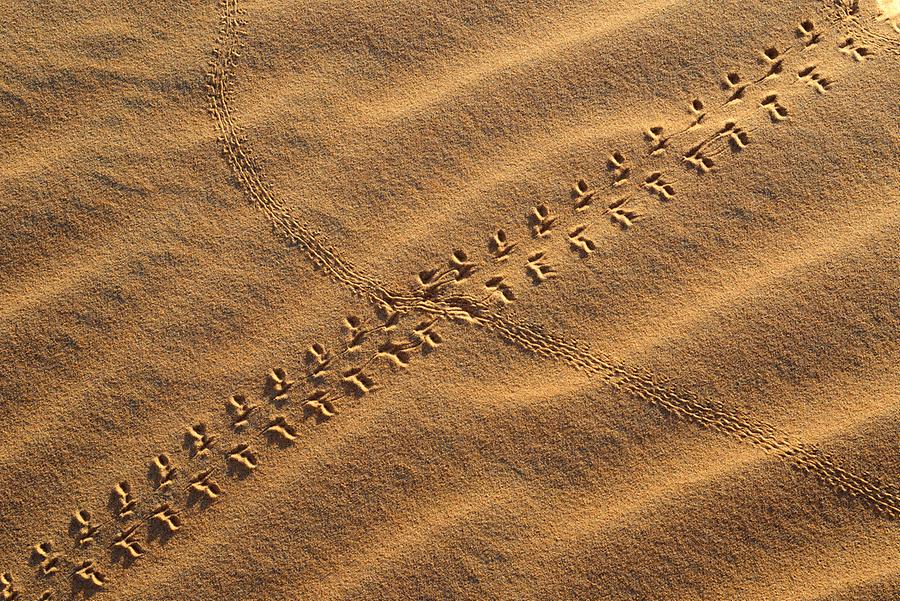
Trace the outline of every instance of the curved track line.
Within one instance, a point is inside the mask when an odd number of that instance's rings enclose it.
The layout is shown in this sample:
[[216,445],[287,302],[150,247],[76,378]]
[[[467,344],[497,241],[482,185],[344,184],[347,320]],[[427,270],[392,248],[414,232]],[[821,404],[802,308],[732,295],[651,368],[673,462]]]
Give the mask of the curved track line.
[[427,298],[421,293],[402,294],[389,290],[374,277],[360,272],[326,243],[321,233],[292,215],[263,178],[235,121],[230,106],[233,94],[232,78],[243,44],[244,11],[238,5],[238,0],[221,0],[222,16],[208,83],[208,110],[214,119],[223,153],[233,173],[252,202],[264,212],[277,232],[302,250],[312,262],[339,284],[389,311],[420,311],[451,320],[467,322],[487,329],[512,344],[546,358],[564,362],[577,369],[591,374],[655,406],[668,415],[692,422],[717,432],[748,441],[788,461],[799,470],[811,473],[829,487],[858,499],[877,511],[895,519],[900,517],[900,495],[893,486],[883,484],[876,479],[858,476],[843,469],[829,456],[817,448],[794,439],[773,426],[713,401],[667,386],[651,373],[623,366],[603,354],[583,348],[580,344],[546,332],[539,326],[509,319],[495,312],[488,306],[465,295],[450,295],[439,298]]

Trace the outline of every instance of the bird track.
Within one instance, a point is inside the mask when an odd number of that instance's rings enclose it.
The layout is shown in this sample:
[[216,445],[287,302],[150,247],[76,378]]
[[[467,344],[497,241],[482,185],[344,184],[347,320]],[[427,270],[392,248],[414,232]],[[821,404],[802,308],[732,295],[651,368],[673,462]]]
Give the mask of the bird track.
[[207,87],[208,110],[214,121],[220,149],[246,196],[266,215],[275,230],[333,280],[373,305],[378,318],[370,324],[351,314],[344,319],[335,351],[316,341],[307,350],[306,371],[301,381],[291,380],[286,370],[276,366],[267,375],[259,399],[239,390],[224,402],[218,431],[204,422],[190,423],[180,435],[182,457],[161,453],[149,460],[145,484],[139,487],[123,479],[110,490],[106,519],[96,519],[89,510],[78,508],[71,516],[68,545],[45,539],[31,547],[28,563],[33,569],[25,588],[8,572],[0,573],[0,600],[21,600],[24,590],[42,591],[29,598],[48,601],[68,583],[71,595],[99,593],[110,588],[112,572],[129,566],[189,525],[191,513],[219,505],[230,492],[263,469],[267,454],[298,446],[306,429],[334,419],[359,399],[377,391],[396,372],[404,372],[415,356],[425,357],[445,342],[440,323],[450,321],[479,327],[524,350],[571,366],[660,409],[664,414],[755,445],[788,461],[792,466],[891,519],[900,518],[900,493],[874,476],[852,474],[826,453],[742,412],[675,387],[646,370],[629,367],[583,343],[547,332],[543,327],[506,316],[502,309],[523,294],[511,285],[511,272],[520,264],[536,290],[560,275],[551,260],[567,254],[586,261],[597,248],[595,229],[604,220],[614,227],[605,231],[625,235],[650,214],[647,199],[659,207],[678,200],[678,178],[687,175],[706,183],[769,128],[795,117],[791,101],[804,92],[827,94],[839,81],[820,66],[831,52],[845,57],[850,65],[900,53],[900,40],[875,30],[853,1],[823,0],[819,16],[798,22],[793,40],[762,49],[752,73],[726,72],[717,97],[695,98],[687,105],[684,122],[673,131],[654,123],[641,132],[646,152],[632,158],[614,149],[601,167],[607,183],[594,185],[579,177],[571,187],[570,211],[556,212],[548,202],[537,204],[524,220],[525,233],[515,240],[510,227],[494,229],[488,237],[489,258],[479,262],[460,249],[451,253],[445,266],[419,271],[415,286],[405,293],[393,290],[347,261],[316,229],[294,216],[265,179],[232,113],[234,71],[241,53],[246,22],[237,0],[224,0]]

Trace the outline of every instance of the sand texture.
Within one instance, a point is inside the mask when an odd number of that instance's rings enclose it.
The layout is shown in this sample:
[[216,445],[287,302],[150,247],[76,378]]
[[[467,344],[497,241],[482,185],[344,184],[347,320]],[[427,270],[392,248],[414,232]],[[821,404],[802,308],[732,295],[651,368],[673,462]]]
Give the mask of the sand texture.
[[0,601],[364,600],[895,601],[900,592],[900,3],[894,0],[197,0],[0,2],[0,506]]

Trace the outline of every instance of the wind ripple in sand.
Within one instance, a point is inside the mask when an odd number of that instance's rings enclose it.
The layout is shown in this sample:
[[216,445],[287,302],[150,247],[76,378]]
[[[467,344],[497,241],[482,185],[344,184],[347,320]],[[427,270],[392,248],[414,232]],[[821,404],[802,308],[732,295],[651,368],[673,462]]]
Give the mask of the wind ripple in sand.
[[[125,144],[140,128],[162,130],[132,146],[131,166],[149,158],[147,186],[107,163],[91,209],[115,197],[115,211],[54,241],[52,219],[68,210],[48,210],[50,238],[12,268],[0,313],[12,362],[0,372],[12,414],[1,453],[4,518],[10,512],[2,559],[31,560],[0,579],[2,596],[25,597],[89,596],[102,590],[139,599],[258,594],[259,575],[303,572],[301,581],[269,577],[266,598],[312,590],[320,598],[454,591],[452,596],[595,597],[603,587],[647,597],[749,596],[886,595],[892,522],[835,502],[786,468],[792,466],[895,519],[898,492],[864,470],[892,474],[889,433],[897,418],[881,365],[845,365],[878,354],[891,313],[878,307],[891,219],[874,197],[892,198],[889,177],[872,193],[855,171],[885,150],[876,131],[846,142],[859,153],[836,152],[850,226],[842,227],[808,195],[838,201],[822,177],[780,187],[791,192],[767,229],[747,217],[760,204],[725,201],[728,188],[746,202],[762,168],[778,192],[780,172],[815,166],[816,148],[847,113],[857,123],[878,108],[857,101],[860,86],[879,91],[875,75],[896,48],[889,25],[862,16],[854,2],[824,1],[818,17],[799,2],[773,8],[786,11],[764,50],[725,42],[716,58],[701,68],[701,43],[668,48],[668,66],[692,65],[693,97],[643,68],[646,87],[620,82],[615,99],[577,96],[575,111],[553,113],[567,93],[547,88],[552,100],[531,112],[507,113],[556,80],[577,88],[577,77],[555,77],[570,57],[578,72],[609,49],[603,71],[613,71],[631,43],[611,39],[625,25],[654,39],[657,29],[679,42],[693,3],[651,1],[606,22],[609,7],[564,0],[553,9],[590,18],[571,21],[540,13],[509,56],[495,44],[466,44],[453,81],[438,66],[399,80],[400,92],[363,80],[369,113],[356,120],[391,136],[348,141],[336,162],[378,164],[371,180],[401,170],[378,154],[391,153],[417,173],[417,231],[376,234],[395,256],[359,259],[351,239],[336,248],[271,186],[238,129],[230,89],[243,25],[237,1],[227,0],[208,102],[233,177],[276,229],[332,279],[310,279],[279,245],[249,255],[223,243],[223,237],[258,236],[265,223],[240,204],[216,211],[233,194],[222,177],[213,200],[192,196],[191,175],[204,189],[219,166],[207,153],[194,157],[198,172],[179,172],[176,163],[209,136],[178,98],[117,129],[115,111],[58,130],[66,152],[38,149],[50,130],[26,137],[29,148],[6,164],[16,192],[64,189],[88,160],[112,161],[106,147],[83,143],[87,133]],[[557,301],[587,300],[578,285],[610,272],[609,248],[627,249],[634,278],[608,321],[626,328],[596,330],[616,285],[575,309],[580,336],[619,350],[655,348],[652,360],[730,394],[728,379],[769,360],[770,348],[740,348],[764,327],[773,329],[765,341],[792,343],[791,354],[849,341],[859,352],[830,357],[826,366],[771,378],[772,425],[737,407],[742,397],[713,402],[522,318]],[[168,32],[129,20],[113,19],[109,31],[94,19],[84,42],[111,54],[88,72],[139,88],[136,64],[155,87],[170,55],[149,47]],[[710,231],[733,245],[727,252],[710,244],[688,260],[696,277],[647,284],[639,274],[658,274],[651,247],[678,243],[657,225],[689,211],[709,220],[725,205],[748,226],[742,238],[720,220]],[[358,265],[432,261],[435,238],[474,244],[475,235],[456,226],[495,205],[488,255],[452,250],[449,268],[420,271],[420,287],[405,291],[401,274]],[[149,238],[167,240],[192,261],[149,283],[142,272]],[[316,202],[348,209],[361,190],[374,218],[362,227],[350,216],[330,223],[366,231],[388,200],[351,181],[354,192],[333,198],[307,182]],[[296,370],[311,335],[307,373],[297,387],[284,368],[271,368],[263,392],[237,390],[236,381],[280,361]],[[75,79],[70,107],[100,115],[122,88],[82,87]],[[490,196],[517,192],[525,200],[568,192],[575,181],[569,207],[537,202],[515,230],[502,220],[524,209]],[[669,332],[737,356],[717,370],[681,349]],[[474,105],[500,121],[479,137],[441,140],[453,127],[464,127]],[[609,203],[595,181],[609,177],[615,191],[633,187],[647,197],[643,205]],[[159,198],[177,178],[188,209],[179,228],[166,215],[174,198]],[[118,70],[110,58],[137,39],[149,53]],[[67,356],[54,355],[46,361],[39,341],[50,334],[75,347]],[[739,59],[743,84],[725,70],[727,91],[708,68]],[[247,124],[281,120],[251,98]],[[243,285],[258,277],[249,264],[279,283],[244,295]],[[292,86],[321,86],[317,76],[272,82],[279,95]],[[25,192],[14,214],[29,218],[42,206]],[[349,309],[336,347],[328,314]],[[719,332],[709,312],[723,308],[735,322]],[[763,42],[739,19],[724,19],[722,27],[746,26],[741,41]],[[85,329],[66,322],[85,308],[96,319]],[[167,46],[185,47],[199,39],[188,27]],[[419,365],[442,341],[437,326],[456,343]],[[636,301],[653,319],[622,319]],[[844,329],[819,316],[846,308]],[[716,441],[687,426],[688,422],[728,435]],[[330,383],[304,397],[321,368]],[[679,421],[647,420],[651,404]],[[90,307],[92,296],[116,300],[120,307]],[[852,285],[842,285],[855,269],[872,270]],[[520,185],[525,178],[547,184],[540,193]],[[826,303],[812,290],[840,286]],[[353,314],[368,315],[369,304],[382,313],[373,324]],[[120,218],[140,205],[144,213],[125,224]],[[611,155],[592,140],[616,139]],[[80,48],[80,30],[72,25],[70,48]],[[351,85],[361,73],[352,71],[335,81]],[[461,398],[447,391],[470,378]],[[159,145],[173,168],[160,170]],[[615,389],[647,402],[627,404]],[[528,271],[511,280],[524,255]],[[723,118],[742,124],[715,131]],[[200,78],[180,77],[193,92]],[[774,270],[765,262],[790,253]],[[495,276],[479,287],[486,265]],[[442,192],[450,173],[456,193]],[[224,277],[220,256],[235,272]]]

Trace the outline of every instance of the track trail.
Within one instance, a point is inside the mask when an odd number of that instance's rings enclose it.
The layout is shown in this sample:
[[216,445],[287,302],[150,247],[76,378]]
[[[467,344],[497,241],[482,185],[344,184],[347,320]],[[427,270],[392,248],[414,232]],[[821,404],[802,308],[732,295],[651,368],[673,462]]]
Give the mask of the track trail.
[[[582,344],[547,332],[539,326],[510,319],[483,301],[466,294],[441,294],[441,288],[424,288],[410,294],[391,291],[374,276],[362,273],[325,241],[320,233],[294,216],[265,180],[251,155],[248,142],[236,124],[231,107],[235,68],[243,47],[244,13],[237,0],[223,0],[222,16],[208,84],[208,109],[215,121],[222,151],[233,173],[252,202],[264,212],[276,231],[301,250],[312,262],[339,284],[364,297],[390,313],[417,311],[445,319],[469,323],[490,331],[512,344],[545,358],[560,361],[588,373],[657,407],[667,414],[751,443],[788,460],[798,469],[813,475],[829,487],[856,498],[891,518],[900,517],[900,497],[894,488],[872,478],[853,474],[840,467],[835,460],[816,448],[793,438],[774,427],[709,399],[702,399],[666,384],[652,373],[624,366],[608,356],[588,349]],[[852,21],[854,15],[840,12],[844,20]]]
[[[823,1],[815,21],[801,21],[791,38],[765,48],[747,80],[735,72],[723,74],[727,86],[690,103],[693,114],[647,124],[644,154],[613,152],[602,168],[612,183],[602,191],[577,180],[569,213],[541,204],[529,216],[526,233],[498,229],[491,239],[491,256],[478,263],[459,250],[452,252],[447,266],[420,272],[418,289],[398,292],[354,265],[314,227],[297,217],[266,179],[235,119],[233,105],[235,69],[243,47],[244,13],[237,0],[221,0],[221,23],[209,72],[207,101],[223,156],[244,193],[264,213],[276,231],[335,282],[374,307],[379,318],[371,321],[347,314],[341,323],[341,339],[316,340],[307,349],[305,373],[295,381],[282,366],[272,368],[257,393],[239,390],[199,412],[149,458],[144,470],[114,477],[107,501],[81,505],[70,515],[68,537],[44,533],[31,549],[25,578],[0,571],[0,599],[53,599],[68,592],[85,597],[114,588],[114,582],[135,562],[164,551],[164,543],[195,523],[203,524],[206,509],[217,511],[226,496],[244,494],[248,485],[278,465],[280,453],[304,450],[301,436],[352,409],[442,344],[445,322],[477,327],[520,349],[565,365],[659,409],[663,414],[749,444],[744,455],[756,447],[817,479],[836,493],[854,499],[892,521],[900,517],[900,494],[896,486],[864,473],[852,473],[819,448],[749,414],[687,391],[646,370],[628,366],[586,344],[508,315],[502,309],[515,300],[514,265],[524,255],[534,289],[558,276],[549,259],[571,245],[573,260],[584,260],[594,252],[586,218],[599,218],[623,232],[642,217],[630,199],[643,194],[657,207],[677,199],[671,171],[684,170],[707,183],[751,142],[748,134],[794,118],[793,107],[803,94],[822,95],[845,73],[876,54],[897,55],[898,41],[873,30],[853,2]],[[109,259],[100,254],[74,276],[51,278],[29,296],[11,298],[0,319],[8,319],[47,291],[75,287],[104,269]],[[0,460],[8,463],[26,449],[21,429]],[[450,503],[433,510],[454,520],[467,512]],[[139,586],[158,586],[166,569],[157,566],[154,576]],[[585,498],[579,514],[588,520],[596,500]],[[482,287],[471,275],[478,272],[489,278]],[[865,223],[852,230],[865,232]]]

